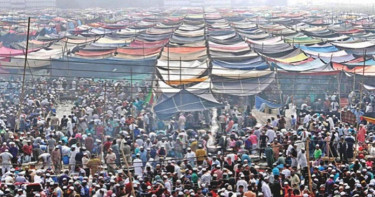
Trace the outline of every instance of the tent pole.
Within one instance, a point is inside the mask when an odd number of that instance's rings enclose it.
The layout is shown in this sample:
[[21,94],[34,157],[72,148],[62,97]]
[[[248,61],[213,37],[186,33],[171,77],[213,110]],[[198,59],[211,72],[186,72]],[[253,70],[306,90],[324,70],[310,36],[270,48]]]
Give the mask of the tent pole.
[[[363,100],[363,87],[365,71],[366,61],[366,52],[368,51],[364,50],[364,60],[362,72],[362,75],[360,87],[360,107],[359,105],[360,109],[359,110],[363,109],[362,108]],[[355,147],[354,158],[358,157],[357,156],[358,150],[357,152],[358,144],[358,135],[356,135],[355,138]],[[357,133],[359,129],[359,124],[357,122]]]
[[353,84],[353,90],[351,91],[355,91],[356,75],[356,72],[354,68]]
[[179,61],[180,65],[179,64],[180,68],[180,75],[179,73],[180,77],[179,75],[180,81],[180,86],[181,84],[183,89],[184,89],[184,85],[182,85],[182,61],[180,56],[180,63]]
[[283,99],[280,85],[279,81],[278,70],[277,66],[275,66],[276,72],[276,80],[277,86],[280,96],[280,103],[283,103]]
[[337,80],[338,86],[338,94],[339,102],[339,106],[341,106],[341,72],[338,72]]
[[169,44],[167,50],[168,48],[167,59],[168,74],[168,83],[170,86],[170,69],[169,54]]
[[[184,84],[183,86],[182,83],[182,66],[181,55],[180,58],[180,85],[182,85],[182,88],[183,90],[184,88]],[[182,105],[182,96],[180,96],[180,102]]]
[[360,92],[360,109],[362,109],[363,101],[362,102],[363,96],[363,90],[364,78],[365,74],[366,60],[366,55],[367,51],[365,48],[364,53],[364,60],[362,72],[361,86],[359,87],[361,87]]
[[[25,86],[26,68],[28,56],[29,43],[30,27],[31,21],[31,17],[28,17],[27,35],[26,46],[25,56],[23,72],[22,83],[21,94],[19,100],[19,110],[18,108],[17,119],[18,117],[20,122],[21,120],[20,116],[22,111],[23,105]],[[15,131],[16,127],[14,130]]]
[[306,148],[305,146],[306,152],[305,151],[306,156],[308,165],[307,166],[308,170],[309,184],[309,192],[311,193],[313,192],[312,187],[312,181],[310,167],[310,157],[309,153],[310,149],[309,151],[310,138],[308,136],[306,140],[306,146],[305,144]]
[[[212,92],[212,85],[211,80],[210,81],[209,84],[209,90],[211,94]],[[210,78],[211,79],[212,69],[210,70],[209,71],[209,80]],[[207,69],[209,67],[208,62],[208,60],[206,60]]]
[[104,85],[104,105],[103,110],[106,111],[106,102],[107,98],[106,100],[107,94],[107,83],[105,80]]
[[132,69],[133,71],[132,67],[132,65],[130,69],[130,73],[131,77],[130,75],[131,79],[130,82],[131,82],[130,86],[131,90],[130,89],[131,97],[131,101],[133,98],[133,73]]

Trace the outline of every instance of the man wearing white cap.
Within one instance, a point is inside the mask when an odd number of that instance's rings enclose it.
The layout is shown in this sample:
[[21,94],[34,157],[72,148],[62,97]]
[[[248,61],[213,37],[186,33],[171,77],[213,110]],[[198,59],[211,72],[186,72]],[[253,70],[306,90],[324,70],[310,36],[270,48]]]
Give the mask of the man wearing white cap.
[[243,191],[246,192],[248,188],[248,184],[246,180],[245,179],[244,181],[245,177],[242,173],[240,176],[240,180],[238,180],[236,185],[237,189],[236,191],[239,191],[239,187],[242,186],[243,186]]
[[140,156],[139,152],[136,156],[136,159],[134,159],[133,164],[135,176],[142,176],[143,172],[143,164],[141,158],[140,160]]
[[11,164],[11,159],[13,158],[12,154],[10,154],[8,149],[6,149],[5,152],[1,153],[0,156],[2,160],[2,174],[4,174],[11,169],[12,165]]
[[189,164],[193,167],[195,166],[196,156],[195,152],[191,151],[191,150],[190,146],[188,149],[187,147],[187,151],[188,151],[185,158],[189,161]]
[[44,152],[46,153],[41,153],[43,154],[39,155],[38,160],[41,160],[43,164],[43,168],[44,167],[50,168],[51,166],[52,161],[51,158],[51,154],[47,152]]

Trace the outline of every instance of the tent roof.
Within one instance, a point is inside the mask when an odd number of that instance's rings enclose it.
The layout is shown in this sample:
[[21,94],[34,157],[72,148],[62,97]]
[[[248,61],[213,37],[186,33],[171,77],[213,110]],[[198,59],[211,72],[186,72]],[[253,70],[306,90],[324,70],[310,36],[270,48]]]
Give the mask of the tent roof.
[[177,93],[167,98],[164,95],[163,101],[159,102],[155,107],[154,105],[154,110],[159,119],[168,119],[176,113],[183,112],[188,112],[203,111],[215,107],[219,107],[222,105],[214,99],[207,97],[212,94],[196,95],[188,91],[183,89]]

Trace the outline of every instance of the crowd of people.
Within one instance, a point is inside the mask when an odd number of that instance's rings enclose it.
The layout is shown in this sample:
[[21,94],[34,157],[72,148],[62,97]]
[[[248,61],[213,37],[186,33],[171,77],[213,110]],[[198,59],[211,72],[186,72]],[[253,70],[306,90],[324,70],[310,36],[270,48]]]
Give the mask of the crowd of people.
[[[45,79],[41,78],[27,85],[22,103],[19,98],[21,87],[20,81],[14,80],[3,84],[1,92],[0,141],[1,177],[0,196],[49,196],[63,197],[80,196],[84,197],[135,196],[172,196],[181,197],[222,196],[226,197],[281,196],[295,197],[302,196],[375,196],[374,165],[375,144],[372,124],[360,118],[362,114],[369,113],[369,105],[374,106],[374,97],[370,95],[358,100],[355,94],[349,95],[350,104],[344,109],[352,112],[356,118],[354,123],[343,122],[341,118],[333,113],[345,110],[336,104],[337,96],[326,97],[326,101],[305,102],[301,108],[304,112],[287,117],[276,114],[265,122],[261,122],[252,114],[250,105],[244,109],[226,102],[223,108],[201,112],[187,113],[180,113],[166,122],[157,119],[150,107],[147,97],[150,87],[146,84],[135,84],[130,88],[126,81],[98,81],[87,79],[75,79],[70,82],[63,78],[57,79]],[[59,115],[57,106],[65,99],[73,100],[71,113]]]

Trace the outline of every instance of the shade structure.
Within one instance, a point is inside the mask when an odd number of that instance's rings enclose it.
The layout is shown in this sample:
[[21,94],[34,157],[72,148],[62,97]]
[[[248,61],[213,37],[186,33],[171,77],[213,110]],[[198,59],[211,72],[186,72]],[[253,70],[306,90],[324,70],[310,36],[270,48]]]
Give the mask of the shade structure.
[[165,120],[171,117],[175,114],[181,112],[189,112],[202,111],[216,107],[221,107],[221,105],[212,95],[208,94],[200,95],[196,95],[184,89],[171,96],[167,96],[165,95],[160,97],[158,101],[156,106],[154,106],[154,111],[159,118]]
[[256,96],[255,99],[255,108],[259,110],[263,104],[264,104],[270,108],[279,108],[283,105],[279,104],[277,104],[269,101],[258,96]]
[[257,94],[261,92],[269,86],[274,81],[275,77],[275,73],[273,72],[269,74],[264,76],[252,78],[242,79],[233,79],[215,76],[212,76],[212,90],[214,93],[227,94],[237,96],[248,96]]

